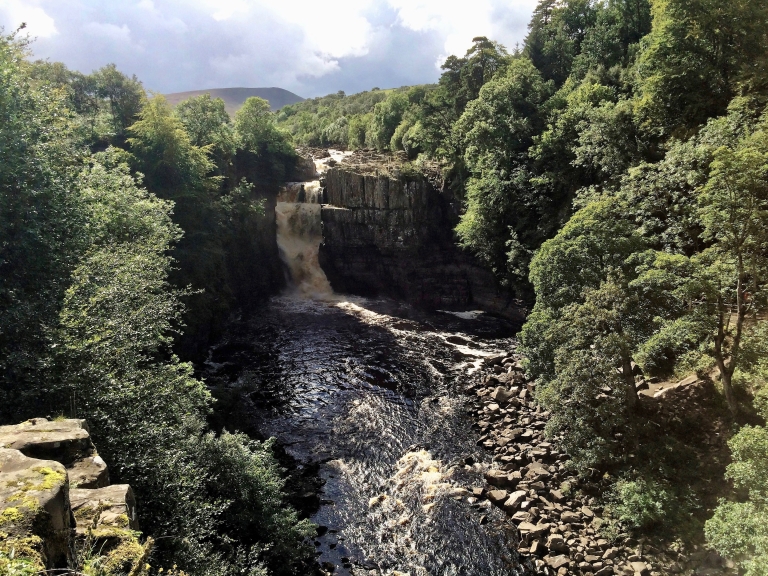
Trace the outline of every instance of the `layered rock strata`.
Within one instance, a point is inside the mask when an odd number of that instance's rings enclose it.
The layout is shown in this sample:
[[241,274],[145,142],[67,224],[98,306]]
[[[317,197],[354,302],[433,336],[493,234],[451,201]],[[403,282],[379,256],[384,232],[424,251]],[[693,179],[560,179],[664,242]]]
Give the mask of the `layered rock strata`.
[[398,169],[383,164],[387,159],[379,159],[378,163],[357,164],[355,155],[328,170],[324,178],[325,192],[322,213],[323,243],[320,249],[320,262],[334,289],[339,292],[389,296],[431,309],[464,309],[475,307],[510,318],[521,319],[520,309],[507,292],[499,288],[491,272],[484,268],[470,255],[457,247],[453,231],[459,219],[460,204],[449,192],[439,189],[436,182],[419,173],[405,174]]
[[0,427],[0,573],[28,570],[41,571],[72,569],[78,565],[79,551],[97,550],[108,564],[131,570],[142,565],[150,546],[139,543],[135,498],[129,485],[110,486],[107,466],[92,443],[86,422],[77,419],[54,421],[38,418],[12,426]]

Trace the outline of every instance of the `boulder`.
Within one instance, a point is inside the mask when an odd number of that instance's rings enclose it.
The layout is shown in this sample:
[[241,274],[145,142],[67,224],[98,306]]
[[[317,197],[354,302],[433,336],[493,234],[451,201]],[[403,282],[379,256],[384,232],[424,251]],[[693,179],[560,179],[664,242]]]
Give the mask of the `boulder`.
[[131,487],[127,485],[114,485],[97,489],[71,489],[70,496],[72,510],[77,520],[77,535],[83,535],[87,532],[88,528],[109,527],[124,529],[139,530],[135,499]]
[[488,499],[495,504],[499,504],[503,502],[507,499],[508,494],[506,490],[493,490],[488,493]]
[[96,453],[94,445],[91,441],[87,425],[85,420],[74,419],[55,421],[50,421],[44,418],[36,418],[17,425],[0,427],[0,448],[8,448],[18,450],[28,457],[46,460],[54,460],[68,467],[85,457],[92,456]]
[[521,522],[518,526],[518,530],[523,534],[529,534],[532,539],[541,538],[548,532],[551,527],[551,525],[547,523],[542,523],[534,525],[530,522]]
[[547,552],[547,550],[543,543],[539,540],[535,540],[531,545],[529,553],[534,556],[544,556]]
[[500,386],[495,388],[491,394],[491,398],[496,402],[501,405],[506,404],[516,394]]
[[548,565],[556,571],[562,567],[568,567],[570,564],[570,560],[568,556],[562,555],[556,556],[549,556],[544,559],[547,564]]
[[549,493],[552,500],[556,502],[561,502],[564,500],[564,496],[560,490],[551,489]]
[[502,506],[504,510],[510,513],[513,513],[527,497],[527,492],[523,491],[514,491],[509,497],[503,504]]
[[501,470],[493,469],[486,472],[485,477],[486,481],[490,484],[497,487],[505,488],[511,485],[511,483],[508,477],[509,476],[508,472]]
[[547,547],[553,552],[557,552],[565,554],[569,554],[569,548],[564,539],[560,534],[554,534],[549,536],[547,540]]
[[485,366],[490,367],[502,363],[502,360],[507,356],[504,354],[498,354],[489,356],[484,359],[483,362]]
[[100,456],[97,454],[93,456],[88,456],[77,461],[68,469],[71,488],[102,488],[109,485],[109,477],[107,465]]
[[71,522],[71,513],[68,496],[67,470],[59,462],[30,458],[17,450],[0,448],[0,549],[18,549],[34,563],[47,569],[67,568],[72,562],[72,551],[70,546]]
[[573,512],[569,511],[564,511],[561,516],[561,522],[568,524],[573,523],[577,523],[581,521],[581,517],[577,514]]
[[525,511],[518,511],[512,516],[512,520],[517,523],[524,522],[529,521],[527,520],[531,517],[529,513]]

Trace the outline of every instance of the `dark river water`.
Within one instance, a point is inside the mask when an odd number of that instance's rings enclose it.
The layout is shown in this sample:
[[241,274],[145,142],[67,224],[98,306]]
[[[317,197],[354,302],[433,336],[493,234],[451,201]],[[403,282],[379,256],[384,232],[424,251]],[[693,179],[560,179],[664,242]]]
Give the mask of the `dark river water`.
[[485,500],[478,503],[466,489],[483,485],[482,474],[491,460],[477,445],[478,437],[465,407],[465,389],[484,357],[512,349],[514,326],[479,314],[422,313],[392,301],[334,297],[317,300],[296,295],[275,298],[234,336],[212,352],[209,373],[226,372],[230,384],[256,391],[249,409],[261,434],[274,436],[298,465],[315,468],[323,482],[320,507],[310,518],[321,527],[315,543],[320,561],[336,565],[335,574],[407,574],[411,576],[502,575],[520,574],[513,537],[502,528],[502,515]]

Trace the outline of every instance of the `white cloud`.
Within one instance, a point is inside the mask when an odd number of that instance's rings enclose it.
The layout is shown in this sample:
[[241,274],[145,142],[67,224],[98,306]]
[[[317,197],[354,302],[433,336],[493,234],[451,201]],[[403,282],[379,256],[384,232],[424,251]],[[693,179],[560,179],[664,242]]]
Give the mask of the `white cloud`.
[[58,34],[54,19],[46,13],[46,11],[33,0],[0,0],[0,12],[5,12],[4,22],[8,22],[8,29],[15,29],[23,23],[27,24],[27,30],[32,37],[48,38]]
[[213,19],[219,21],[227,20],[233,17],[237,13],[248,12],[248,4],[243,0],[218,0],[214,3],[210,3],[215,6],[215,10],[212,14]]
[[522,40],[521,25],[516,28],[509,26],[509,19],[499,18],[499,14],[519,14],[519,22],[525,26],[538,0],[474,0],[470,2],[458,0],[388,0],[389,4],[397,11],[399,21],[403,26],[417,31],[432,30],[437,31],[444,39],[444,54],[439,55],[438,62],[442,63],[445,56],[452,54],[462,56],[471,45],[472,38],[479,36],[486,36],[510,47]]
[[371,0],[336,0],[332,3],[316,2],[308,2],[304,0],[284,0],[277,2],[264,2],[266,6],[286,22],[297,25],[301,28],[308,48],[315,52],[335,58],[350,56],[361,56],[367,54],[374,34],[373,27],[364,14],[372,5]]
[[0,25],[9,30],[17,26],[23,13],[33,35],[41,39],[33,45],[37,57],[58,60],[86,73],[113,61],[124,72],[138,75],[148,88],[164,92],[228,86],[280,86],[306,96],[340,90],[351,92],[378,86],[386,87],[435,81],[440,73],[434,65],[451,52],[462,56],[475,36],[485,35],[510,46],[524,37],[525,27],[536,0],[334,0],[325,3],[314,0],[0,0]]
[[88,22],[83,28],[88,35],[105,39],[111,42],[127,44],[131,43],[131,31],[127,25],[118,26],[110,23],[92,22]]

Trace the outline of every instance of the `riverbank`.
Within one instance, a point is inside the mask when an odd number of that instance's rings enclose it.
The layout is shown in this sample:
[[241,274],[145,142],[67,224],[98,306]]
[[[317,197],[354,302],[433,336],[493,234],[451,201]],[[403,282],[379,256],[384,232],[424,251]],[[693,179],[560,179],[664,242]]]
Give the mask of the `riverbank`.
[[[487,500],[505,512],[509,526],[519,534],[519,554],[529,557],[541,574],[564,576],[568,575],[619,576],[660,576],[668,574],[686,574],[707,575],[736,573],[718,555],[703,548],[696,538],[687,542],[661,537],[636,538],[618,531],[619,527],[604,507],[611,480],[598,476],[581,480],[568,469],[568,455],[560,451],[556,442],[545,439],[544,430],[550,415],[534,403],[535,384],[525,379],[519,353],[512,351],[506,355],[486,359],[481,370],[464,390],[470,397],[467,408],[475,417],[475,427],[481,435],[478,443],[493,454],[493,464],[485,473],[485,485],[471,488],[477,501]],[[692,378],[640,397],[644,410],[657,416],[659,420],[674,421],[676,412],[697,411],[709,428],[718,429],[717,415],[700,413],[716,402],[712,384]],[[708,431],[703,424],[699,432],[710,456],[724,450],[726,433]],[[704,516],[716,500],[713,495],[702,507]],[[718,469],[723,465],[715,459],[714,468]]]

